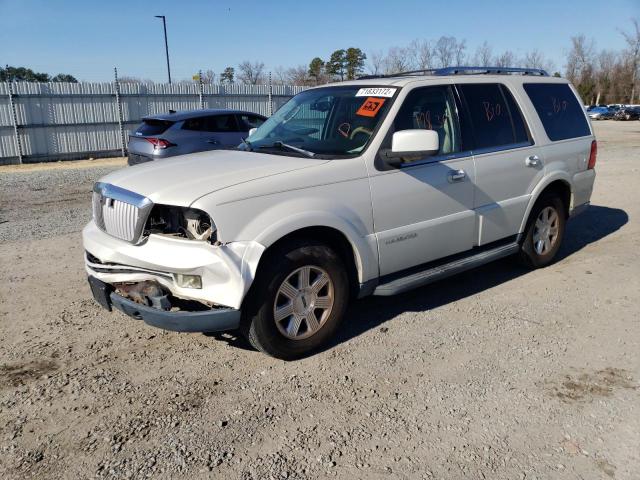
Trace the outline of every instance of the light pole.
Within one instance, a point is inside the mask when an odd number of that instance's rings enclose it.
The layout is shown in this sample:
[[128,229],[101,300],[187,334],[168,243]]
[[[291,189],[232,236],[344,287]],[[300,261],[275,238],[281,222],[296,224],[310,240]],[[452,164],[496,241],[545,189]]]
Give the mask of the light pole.
[[168,76],[168,83],[171,84],[171,78],[170,67],[169,58],[168,45],[167,38],[166,21],[166,17],[163,15],[157,15],[154,17],[162,19],[164,32],[165,49],[166,55],[167,68]]

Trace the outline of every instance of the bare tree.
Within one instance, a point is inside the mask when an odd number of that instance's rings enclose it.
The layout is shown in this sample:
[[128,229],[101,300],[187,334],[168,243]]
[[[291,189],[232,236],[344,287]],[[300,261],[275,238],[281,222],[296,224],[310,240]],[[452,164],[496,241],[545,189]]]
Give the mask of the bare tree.
[[383,51],[372,51],[368,57],[369,61],[367,65],[367,68],[370,74],[374,75],[378,75],[382,73],[384,68],[385,59]]
[[612,79],[616,65],[618,62],[617,54],[615,52],[608,50],[602,50],[598,55],[596,61],[596,65],[595,79],[597,96],[596,97],[595,104],[599,104],[604,92],[609,92],[612,87]]
[[517,59],[515,54],[510,50],[508,50],[499,55],[495,58],[494,62],[496,67],[516,67],[519,63]]
[[202,73],[202,82],[206,84],[214,84],[216,80],[216,73],[209,69]]
[[398,73],[408,71],[411,67],[410,56],[407,48],[403,47],[391,47],[385,59],[385,73]]
[[473,59],[473,63],[477,66],[487,67],[492,65],[493,59],[493,52],[492,48],[486,40],[476,49]]
[[466,63],[466,40],[462,40],[457,42],[454,50],[454,56],[457,67],[463,65]]
[[566,73],[567,78],[574,84],[583,99],[594,102],[595,84],[594,76],[595,46],[593,40],[589,40],[583,35],[579,35],[571,38],[572,46],[567,58]]
[[593,65],[595,54],[595,45],[593,40],[589,40],[583,35],[571,37],[572,47],[567,57],[566,74],[567,78],[574,83],[578,83],[583,76],[593,70]]
[[459,43],[455,37],[451,36],[441,36],[435,44],[434,51],[437,66],[442,67],[446,67],[451,66],[454,62],[460,60],[465,48],[465,42],[463,41]]
[[433,68],[434,60],[434,51],[430,42],[426,40],[416,40],[418,39],[412,41],[408,47],[408,52],[410,59],[410,68],[412,68],[424,70]]
[[288,84],[288,80],[287,69],[282,66],[278,66],[273,69],[272,81],[274,85],[284,85]]
[[264,82],[263,78],[264,62],[257,62],[244,61],[238,65],[239,73],[238,78],[242,83],[252,85],[256,85]]
[[304,65],[300,65],[298,66],[289,68],[286,71],[287,84],[292,85],[300,85],[300,86],[313,84],[316,81],[312,81],[308,74],[308,68]]
[[630,104],[633,104],[635,99],[636,89],[636,83],[638,79],[638,71],[640,67],[640,21],[636,18],[632,19],[633,31],[629,32],[621,32],[628,46],[627,52],[626,53],[630,61],[632,71],[631,82]]
[[120,83],[124,83],[145,84],[149,84],[154,83],[152,80],[148,79],[144,79],[136,77],[130,76],[128,76],[124,75],[126,76],[121,76],[117,79]]

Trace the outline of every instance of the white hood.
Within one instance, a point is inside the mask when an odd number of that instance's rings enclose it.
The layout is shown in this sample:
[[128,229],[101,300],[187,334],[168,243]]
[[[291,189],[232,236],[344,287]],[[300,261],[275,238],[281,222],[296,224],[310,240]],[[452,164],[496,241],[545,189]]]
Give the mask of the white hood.
[[172,157],[118,170],[104,177],[99,181],[112,184],[147,197],[155,203],[188,206],[202,196],[225,188],[265,177],[322,164],[325,160],[229,150],[219,150]]

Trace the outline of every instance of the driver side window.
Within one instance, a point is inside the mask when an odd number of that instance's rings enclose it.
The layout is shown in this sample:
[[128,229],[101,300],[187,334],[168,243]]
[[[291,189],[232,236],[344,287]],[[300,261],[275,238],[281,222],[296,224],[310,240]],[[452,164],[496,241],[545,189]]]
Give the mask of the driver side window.
[[454,98],[449,86],[437,86],[413,89],[406,98],[394,120],[392,132],[410,129],[425,129],[437,131],[439,137],[440,147],[438,154],[449,154],[461,151],[461,139],[456,107]]

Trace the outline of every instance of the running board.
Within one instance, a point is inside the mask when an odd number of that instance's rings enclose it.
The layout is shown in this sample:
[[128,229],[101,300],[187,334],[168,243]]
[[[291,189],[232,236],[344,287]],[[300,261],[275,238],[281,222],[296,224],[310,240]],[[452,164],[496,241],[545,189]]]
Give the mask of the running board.
[[520,247],[517,242],[511,244],[505,245],[441,265],[433,267],[399,278],[378,285],[372,295],[383,296],[389,296],[399,294],[404,292],[445,278],[499,259],[505,257],[512,255],[518,252]]

